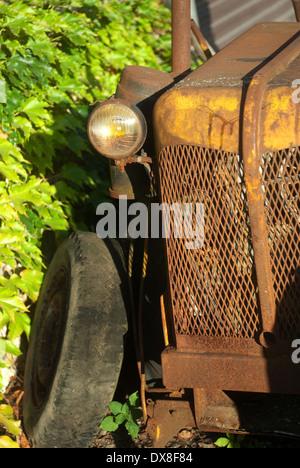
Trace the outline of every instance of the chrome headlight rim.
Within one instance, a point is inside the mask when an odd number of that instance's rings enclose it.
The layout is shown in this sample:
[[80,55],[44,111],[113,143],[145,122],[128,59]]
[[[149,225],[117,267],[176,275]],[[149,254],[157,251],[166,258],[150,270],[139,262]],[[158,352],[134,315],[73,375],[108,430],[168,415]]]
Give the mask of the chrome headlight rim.
[[[126,100],[122,99],[111,98],[100,103],[95,108],[91,113],[89,117],[88,124],[88,136],[91,143],[95,150],[102,155],[110,159],[117,160],[121,160],[134,155],[141,149],[145,142],[147,135],[147,123],[144,115],[138,107],[134,104]],[[110,106],[118,106],[122,108],[130,111],[135,118],[138,130],[136,139],[133,143],[131,147],[126,150],[120,151],[118,155],[113,155],[108,151],[104,151],[102,147],[100,150],[92,131],[93,121],[98,113],[104,108]]]

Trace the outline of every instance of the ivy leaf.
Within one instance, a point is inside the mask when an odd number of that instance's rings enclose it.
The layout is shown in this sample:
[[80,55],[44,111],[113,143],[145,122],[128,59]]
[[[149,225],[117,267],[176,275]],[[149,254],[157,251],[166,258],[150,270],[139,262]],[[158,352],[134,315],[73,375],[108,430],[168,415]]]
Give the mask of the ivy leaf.
[[10,244],[17,242],[22,242],[23,237],[24,238],[21,234],[10,232],[0,232],[0,245],[3,244],[5,245]]
[[11,341],[15,340],[17,338],[24,332],[26,333],[27,338],[29,338],[30,329],[31,321],[29,316],[25,313],[16,313],[15,316],[15,321],[10,321],[9,328],[9,337]]
[[19,149],[6,139],[0,139],[0,155],[4,161],[5,162],[9,163],[9,159],[8,159],[10,155],[14,157],[17,161],[23,162],[24,160],[22,154]]
[[9,432],[14,435],[18,435],[19,434],[19,430],[20,422],[14,420],[12,408],[8,405],[2,404],[0,406],[0,423],[5,427],[6,427]]
[[26,114],[32,121],[39,124],[40,120],[42,119],[46,119],[50,120],[50,113],[45,109],[49,106],[47,102],[43,101],[39,101],[38,99],[34,97],[30,97],[22,103],[20,110],[20,112],[22,112]]
[[6,178],[12,181],[18,181],[19,179],[18,171],[19,167],[15,165],[11,166],[7,166],[7,165],[0,161],[0,173]]
[[26,139],[29,138],[29,137],[33,131],[33,128],[31,123],[27,118],[19,116],[16,116],[14,120],[13,125],[14,128],[19,129],[23,132],[24,136]]
[[18,295],[14,294],[12,290],[7,288],[2,287],[1,289],[0,287],[0,307],[5,311],[9,313],[14,310],[27,311],[27,308],[18,296]]
[[0,448],[20,448],[19,444],[11,439],[10,437],[6,436],[0,436]]
[[6,21],[3,26],[4,27],[10,27],[17,35],[19,32],[20,28],[26,27],[25,17],[24,17],[20,15],[14,18],[10,18],[8,17],[7,16]]
[[9,39],[5,41],[5,45],[9,50],[10,51],[12,56],[14,56],[15,55],[17,51],[22,51],[22,48],[20,42],[16,40],[9,40]]
[[31,270],[25,269],[27,270],[23,270],[20,274],[22,281],[21,285],[23,288],[24,292],[26,292],[32,301],[35,302],[38,298],[39,290],[43,280],[44,275],[41,271],[35,270]]
[[3,354],[12,354],[16,356],[20,356],[22,353],[19,349],[14,343],[9,340],[1,338],[0,339],[0,355]]
[[0,103],[6,103],[6,81],[4,79],[0,79]]
[[64,166],[62,170],[62,177],[71,181],[81,187],[82,187],[87,178],[86,172],[84,169],[77,165],[73,163],[69,163]]
[[26,213],[24,205],[25,202],[30,202],[39,205],[41,201],[40,198],[40,194],[38,190],[36,190],[41,184],[43,180],[35,178],[31,178],[27,183],[12,186],[10,190],[11,201],[17,210],[22,214]]

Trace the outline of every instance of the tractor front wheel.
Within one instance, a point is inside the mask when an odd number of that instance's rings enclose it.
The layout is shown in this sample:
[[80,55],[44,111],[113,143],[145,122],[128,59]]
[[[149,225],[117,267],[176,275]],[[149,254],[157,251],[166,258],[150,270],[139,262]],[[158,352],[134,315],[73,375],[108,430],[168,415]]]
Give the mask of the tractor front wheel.
[[24,388],[24,414],[23,419],[25,432],[32,446],[39,448],[64,448],[87,447],[97,432],[100,422],[106,414],[109,403],[113,397],[118,381],[123,358],[124,338],[127,331],[127,320],[126,301],[127,293],[126,274],[119,244],[99,239],[94,233],[77,233],[70,236],[57,250],[46,274],[34,316],[26,360]]

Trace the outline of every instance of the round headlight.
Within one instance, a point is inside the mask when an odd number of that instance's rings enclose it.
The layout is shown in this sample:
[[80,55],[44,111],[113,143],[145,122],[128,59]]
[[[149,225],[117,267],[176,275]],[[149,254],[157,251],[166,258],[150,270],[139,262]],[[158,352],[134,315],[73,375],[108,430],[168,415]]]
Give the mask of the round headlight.
[[112,99],[102,103],[94,109],[89,119],[88,126],[88,132],[89,138],[92,144],[97,151],[108,158],[117,159],[122,159],[136,153],[143,146],[147,132],[147,126],[145,118],[141,111],[134,105],[132,105],[121,99]]

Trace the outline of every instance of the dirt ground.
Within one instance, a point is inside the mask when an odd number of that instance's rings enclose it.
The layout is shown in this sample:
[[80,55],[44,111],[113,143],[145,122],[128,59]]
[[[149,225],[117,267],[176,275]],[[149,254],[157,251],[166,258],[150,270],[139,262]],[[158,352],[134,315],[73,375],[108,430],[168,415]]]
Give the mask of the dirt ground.
[[[112,433],[101,430],[99,432],[92,442],[89,448],[96,448],[113,449],[124,448],[149,449],[153,448],[152,442],[144,427],[140,423],[140,431],[136,440],[134,440],[128,435],[124,426],[120,426],[118,430]],[[166,444],[165,448],[174,449],[218,448],[214,443],[219,438],[225,434],[209,433],[202,432],[195,428],[187,428],[182,430]],[[247,435],[241,445],[241,448],[300,448],[300,439],[289,437],[259,437]],[[5,396],[6,401],[13,407],[15,419],[22,420],[22,399],[23,395],[22,382],[19,377],[13,377],[8,387]],[[21,429],[19,438],[17,440],[21,448],[31,448],[24,433]]]
[[[152,442],[142,425],[139,434],[136,440],[132,440],[128,435],[122,426],[114,433],[110,433],[100,430],[97,436],[93,441],[90,448],[104,448],[111,449],[126,448],[149,449],[153,448]],[[226,437],[226,434],[216,433],[210,433],[202,432],[195,428],[187,428],[182,430],[166,444],[165,449],[186,449],[209,448],[219,448],[214,444],[218,439]],[[300,448],[300,439],[289,437],[267,437],[251,435],[246,435],[244,439],[241,443],[241,448]]]
[[[141,430],[136,441],[131,440],[122,429],[118,432],[113,434],[100,431],[98,435],[92,443],[90,448],[105,448],[109,449],[128,448],[149,448],[153,448],[152,442],[146,432]],[[221,437],[226,437],[226,434],[208,433],[202,432],[194,428],[192,429],[183,429],[177,436],[173,438],[166,444],[165,448],[170,449],[186,449],[209,448],[219,448],[213,443]],[[242,443],[240,448],[300,448],[300,440],[287,437],[276,437],[272,438],[266,437],[259,437],[247,435]]]
[[[124,426],[120,426],[118,430],[112,433],[100,430],[92,442],[89,448],[103,448],[107,449],[130,448],[144,449],[147,448],[153,448],[153,444],[141,422],[140,424],[140,431],[136,440],[133,440],[128,434]],[[166,445],[167,448],[216,448],[213,442],[218,437],[215,435],[207,435],[195,429],[187,429],[183,430]],[[10,383],[6,390],[5,397],[5,401],[12,406],[14,413],[15,420],[22,420],[22,400],[23,396],[22,381],[20,377],[16,376],[12,378]],[[26,436],[21,427],[20,435],[17,440],[21,448],[31,448]],[[0,435],[4,434],[4,430],[3,432],[0,427]]]
[[[140,424],[140,430],[137,439],[133,440],[128,434],[124,426],[120,426],[118,430],[112,433],[101,430],[99,432],[91,443],[90,448],[118,449],[125,448],[149,449],[153,448],[152,442],[141,421]],[[209,433],[202,432],[195,428],[186,428],[182,430],[166,444],[165,448],[174,449],[218,448],[214,442],[225,434]],[[300,438],[284,436],[271,437],[253,436],[247,435],[241,445],[241,448],[300,448]],[[22,405],[23,393],[22,370],[23,366],[19,365],[19,370],[11,380],[5,392],[5,401],[13,407],[15,420],[22,420]],[[20,435],[17,440],[21,448],[31,448],[29,443],[21,427]],[[0,435],[4,434],[3,430],[0,429]]]
[[[126,433],[125,428],[121,428],[115,433],[108,433],[104,431],[100,431],[98,435],[91,444],[90,448],[138,448],[153,448],[153,444],[146,431],[142,428],[136,440],[132,440]],[[178,436],[170,440],[166,446],[166,448],[209,448],[217,448],[214,444],[215,437],[202,433],[195,429],[183,429]]]

